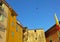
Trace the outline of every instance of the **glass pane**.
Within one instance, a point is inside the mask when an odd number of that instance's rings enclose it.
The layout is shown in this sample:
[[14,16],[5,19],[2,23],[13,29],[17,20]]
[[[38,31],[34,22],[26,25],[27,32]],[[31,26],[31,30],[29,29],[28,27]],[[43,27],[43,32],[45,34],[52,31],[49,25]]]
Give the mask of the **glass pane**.
[[12,32],[12,36],[14,37],[14,32]]

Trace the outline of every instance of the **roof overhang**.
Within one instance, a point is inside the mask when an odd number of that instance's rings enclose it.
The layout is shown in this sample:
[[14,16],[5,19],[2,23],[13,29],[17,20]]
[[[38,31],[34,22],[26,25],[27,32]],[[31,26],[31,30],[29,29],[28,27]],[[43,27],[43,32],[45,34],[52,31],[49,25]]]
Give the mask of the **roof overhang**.
[[8,4],[5,0],[1,0],[9,9],[16,17],[17,15],[17,14]]

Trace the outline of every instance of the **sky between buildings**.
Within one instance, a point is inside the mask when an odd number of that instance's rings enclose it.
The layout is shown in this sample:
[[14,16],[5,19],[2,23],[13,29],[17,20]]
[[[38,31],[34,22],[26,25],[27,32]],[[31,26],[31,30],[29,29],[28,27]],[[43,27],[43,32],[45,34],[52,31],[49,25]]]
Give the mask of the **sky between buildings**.
[[60,19],[60,0],[6,0],[7,2],[7,4],[8,2],[10,6],[15,10],[18,15],[17,18],[21,23],[22,25],[28,27],[28,29],[37,29],[42,28],[46,31],[47,30],[52,26],[55,24],[54,13],[56,13],[56,16],[57,14],[59,21]]

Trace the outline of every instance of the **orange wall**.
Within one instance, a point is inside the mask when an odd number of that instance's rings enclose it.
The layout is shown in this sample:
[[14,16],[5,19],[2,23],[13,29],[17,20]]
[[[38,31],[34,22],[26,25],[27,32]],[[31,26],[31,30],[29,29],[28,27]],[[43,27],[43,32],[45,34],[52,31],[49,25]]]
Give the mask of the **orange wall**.
[[[59,41],[56,41],[58,37],[58,33],[56,31],[52,36],[51,34],[52,40],[54,42],[54,41],[57,42]],[[49,39],[50,36],[46,38],[46,42],[50,42],[50,37]],[[47,33],[47,35],[48,35],[48,34]]]

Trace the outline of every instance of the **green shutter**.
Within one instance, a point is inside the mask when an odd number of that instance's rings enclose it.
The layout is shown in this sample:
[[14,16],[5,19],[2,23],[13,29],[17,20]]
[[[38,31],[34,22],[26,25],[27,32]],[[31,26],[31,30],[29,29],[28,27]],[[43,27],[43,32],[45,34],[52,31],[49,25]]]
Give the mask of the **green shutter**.
[[12,37],[14,37],[14,32],[12,32]]
[[0,17],[0,21],[4,21],[4,15],[1,15]]
[[16,30],[18,33],[18,25],[16,25]]
[[4,16],[2,14],[2,21],[4,21]]

